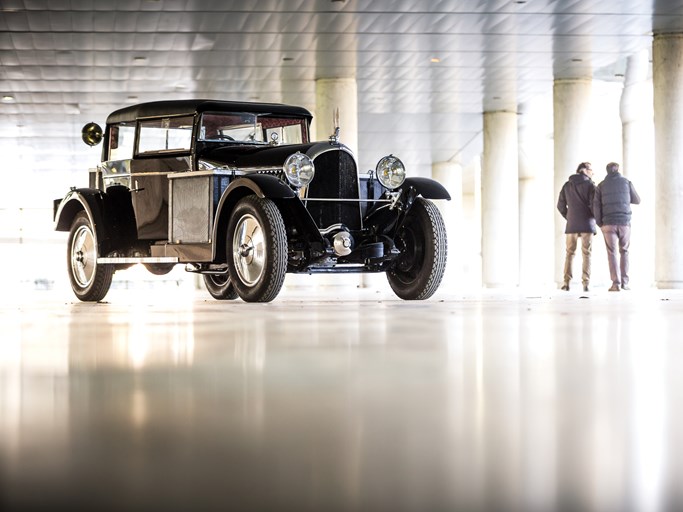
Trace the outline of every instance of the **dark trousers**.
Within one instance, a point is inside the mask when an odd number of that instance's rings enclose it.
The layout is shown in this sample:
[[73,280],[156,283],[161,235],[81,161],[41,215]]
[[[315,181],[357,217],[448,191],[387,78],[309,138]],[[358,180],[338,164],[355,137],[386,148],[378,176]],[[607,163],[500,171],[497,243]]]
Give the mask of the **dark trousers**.
[[[629,281],[629,253],[631,229],[630,225],[603,225],[601,228],[606,244],[610,275],[613,285],[620,286],[626,286]],[[617,256],[617,249],[620,255],[619,262]]]

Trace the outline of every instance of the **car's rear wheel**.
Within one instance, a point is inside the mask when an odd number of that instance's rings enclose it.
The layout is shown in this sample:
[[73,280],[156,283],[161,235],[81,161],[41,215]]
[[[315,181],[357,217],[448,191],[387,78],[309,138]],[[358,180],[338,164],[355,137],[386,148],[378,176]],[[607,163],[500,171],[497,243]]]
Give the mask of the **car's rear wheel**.
[[284,224],[281,214],[272,200],[251,195],[240,200],[232,213],[228,228],[228,237],[227,258],[231,280],[239,296],[246,302],[269,302],[278,295],[284,282],[287,266],[287,238]]
[[70,231],[68,242],[67,262],[69,278],[75,295],[82,301],[98,301],[103,299],[109,291],[115,269],[113,265],[97,264],[97,241],[95,232],[89,219],[85,212],[80,212],[74,219]]
[[171,272],[176,265],[172,263],[147,263],[143,265],[149,272],[155,275],[160,276],[165,275]]
[[396,237],[395,242],[400,254],[387,273],[388,282],[396,295],[405,300],[422,300],[431,297],[437,290],[441,282],[445,271],[447,256],[447,239],[444,221],[438,209],[432,202],[420,197],[416,199]]
[[204,274],[203,277],[206,288],[212,297],[218,300],[235,300],[238,296],[237,292],[229,276],[226,272],[225,274]]

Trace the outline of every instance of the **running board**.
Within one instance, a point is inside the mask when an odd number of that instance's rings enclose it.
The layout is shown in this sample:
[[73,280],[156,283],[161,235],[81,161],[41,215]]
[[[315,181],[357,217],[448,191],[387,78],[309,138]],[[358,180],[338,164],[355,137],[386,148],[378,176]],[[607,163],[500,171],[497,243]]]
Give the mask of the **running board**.
[[179,263],[179,259],[176,257],[97,257],[97,264],[118,264],[155,263]]

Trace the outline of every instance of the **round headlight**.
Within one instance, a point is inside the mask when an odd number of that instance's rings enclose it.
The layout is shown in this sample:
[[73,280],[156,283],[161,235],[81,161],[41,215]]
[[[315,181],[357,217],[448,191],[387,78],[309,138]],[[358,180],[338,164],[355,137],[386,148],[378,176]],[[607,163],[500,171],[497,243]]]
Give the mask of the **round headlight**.
[[389,155],[381,159],[377,165],[376,170],[376,174],[378,179],[383,186],[391,190],[401,186],[405,179],[405,167],[401,160],[393,155]]
[[298,152],[297,153],[290,155],[285,162],[283,168],[285,174],[289,182],[294,186],[298,188],[306,186],[312,181],[315,173],[315,168],[312,160],[305,154]]

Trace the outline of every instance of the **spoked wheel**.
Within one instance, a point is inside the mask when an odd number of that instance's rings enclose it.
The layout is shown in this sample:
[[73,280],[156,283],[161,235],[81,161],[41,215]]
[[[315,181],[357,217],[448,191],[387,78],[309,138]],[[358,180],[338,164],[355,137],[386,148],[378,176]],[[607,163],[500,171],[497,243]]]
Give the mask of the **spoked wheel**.
[[97,264],[97,242],[95,233],[86,212],[80,212],[74,219],[70,231],[68,242],[67,262],[69,276],[72,288],[76,296],[82,301],[98,301],[104,298],[108,292],[112,282],[113,275],[115,270],[113,265]]
[[391,287],[398,297],[407,300],[422,300],[431,297],[437,290],[441,282],[445,271],[447,256],[447,237],[443,219],[438,209],[432,202],[420,197],[416,199],[396,237],[395,242],[401,254],[387,272],[387,277]]
[[232,214],[228,229],[228,242],[227,257],[231,281],[240,297],[246,302],[269,302],[277,296],[283,286],[287,265],[287,239],[284,223],[280,212],[271,200],[251,195],[240,200]]
[[212,297],[218,300],[235,300],[238,296],[237,292],[235,289],[229,276],[226,272],[225,274],[204,274],[203,277],[206,287]]

